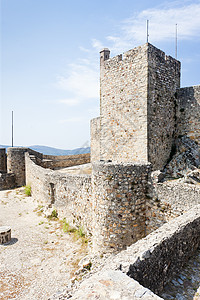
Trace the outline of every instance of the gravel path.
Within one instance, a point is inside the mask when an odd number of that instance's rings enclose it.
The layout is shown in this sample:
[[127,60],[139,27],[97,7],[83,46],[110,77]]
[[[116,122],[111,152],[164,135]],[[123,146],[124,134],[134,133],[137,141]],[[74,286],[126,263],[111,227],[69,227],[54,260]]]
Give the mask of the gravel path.
[[74,272],[79,269],[78,262],[87,255],[87,246],[81,239],[75,240],[73,234],[64,233],[61,225],[59,221],[49,220],[42,215],[38,215],[38,203],[34,202],[32,198],[24,195],[23,188],[19,188],[11,191],[0,191],[0,226],[6,225],[11,226],[12,234],[11,242],[0,246],[0,300],[14,299],[28,300],[41,299],[48,299],[53,293],[61,291],[69,284],[70,279],[74,276]]

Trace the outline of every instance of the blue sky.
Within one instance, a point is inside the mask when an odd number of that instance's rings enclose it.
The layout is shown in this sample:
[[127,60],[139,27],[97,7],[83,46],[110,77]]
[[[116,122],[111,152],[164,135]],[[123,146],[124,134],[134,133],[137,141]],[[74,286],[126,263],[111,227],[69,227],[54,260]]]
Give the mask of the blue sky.
[[44,145],[67,149],[71,149],[83,146],[90,138],[90,119],[99,115],[99,51],[104,47],[109,47],[112,56],[122,53],[146,42],[146,20],[149,19],[149,42],[161,49],[168,55],[175,56],[175,24],[178,23],[178,58],[182,64],[181,86],[188,86],[200,84],[199,80],[200,60],[200,1],[171,1],[163,2],[159,1],[109,0],[98,1],[94,0],[1,0],[1,91],[0,114],[0,144],[11,144],[11,111],[14,110],[14,144],[23,146],[32,145]]

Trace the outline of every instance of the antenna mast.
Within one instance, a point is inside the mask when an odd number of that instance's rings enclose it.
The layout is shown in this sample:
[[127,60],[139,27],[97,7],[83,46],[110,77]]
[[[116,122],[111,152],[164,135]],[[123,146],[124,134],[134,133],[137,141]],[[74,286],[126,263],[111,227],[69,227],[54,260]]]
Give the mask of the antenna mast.
[[177,22],[176,25],[176,31],[175,44],[175,57],[177,60],[177,55],[178,41],[178,33]]
[[147,44],[149,40],[149,20],[147,20]]
[[13,146],[13,110],[12,112],[12,148]]

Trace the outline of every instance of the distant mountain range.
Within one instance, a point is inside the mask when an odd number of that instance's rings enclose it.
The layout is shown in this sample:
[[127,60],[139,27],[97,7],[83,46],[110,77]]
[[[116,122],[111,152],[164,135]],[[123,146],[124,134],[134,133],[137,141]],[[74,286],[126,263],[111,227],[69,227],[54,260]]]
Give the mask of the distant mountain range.
[[[63,155],[72,155],[79,154],[90,153],[90,147],[81,148],[77,148],[72,150],[67,150],[59,149],[51,147],[46,146],[32,145],[34,146],[29,146],[27,147],[31,149],[47,155],[58,155],[56,156]],[[6,148],[6,149],[11,146],[5,145],[0,145],[0,148]]]

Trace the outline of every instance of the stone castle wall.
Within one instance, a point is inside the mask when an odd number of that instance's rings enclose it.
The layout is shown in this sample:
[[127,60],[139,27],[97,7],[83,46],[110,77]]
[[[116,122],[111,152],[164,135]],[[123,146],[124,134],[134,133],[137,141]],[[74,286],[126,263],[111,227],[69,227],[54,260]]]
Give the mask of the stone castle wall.
[[148,105],[147,113],[148,139],[148,161],[152,163],[153,170],[162,169],[169,159],[174,141],[176,128],[176,105],[175,92],[180,86],[180,62],[169,56],[166,56],[164,52],[149,44],[148,45],[148,93],[147,97]]
[[16,185],[17,186],[21,186],[25,185],[25,154],[28,150],[28,148],[18,148],[12,147],[14,148],[8,148],[7,153],[7,171],[8,173],[12,173],[15,175]]
[[6,172],[7,170],[7,162],[6,149],[4,148],[0,148],[0,173],[2,172]]
[[188,87],[179,89],[177,92],[177,137],[180,136],[186,135],[200,146],[200,85],[198,86]]
[[121,55],[106,60],[101,63],[100,88],[100,159],[107,160],[111,160],[121,162],[130,162],[147,161],[147,90],[148,67],[147,58],[148,47],[146,43],[144,46],[135,48],[123,54],[123,60]]
[[85,231],[88,233],[91,233],[92,227],[92,216],[91,177],[88,175],[74,175],[61,173],[48,169],[43,168],[35,164],[30,158],[29,154],[26,152],[26,183],[31,185],[31,192],[34,199],[38,201],[38,203],[43,205],[48,208],[49,207],[54,208],[58,211],[59,217],[65,217],[68,222],[72,225],[77,226],[83,226]]
[[178,180],[173,180],[171,181],[167,181],[163,183],[157,183],[155,186],[155,190],[157,197],[160,202],[161,206],[163,206],[164,211],[168,217],[167,218],[166,222],[167,220],[168,222],[169,218],[175,217],[181,215],[196,205],[200,204],[200,186],[194,184],[182,183]]
[[[6,173],[1,176],[0,183],[0,190],[3,190],[25,185],[26,184],[25,163],[25,153],[28,152],[33,160],[36,164],[45,168],[54,169],[58,169],[72,166],[77,165],[88,163],[90,162],[90,153],[85,154],[64,156],[59,156],[43,155],[43,154],[28,148],[22,148],[11,147],[13,148],[8,148],[7,153],[7,157],[4,149],[0,149],[0,166],[2,170],[1,172]],[[5,168],[7,163],[7,171]]]
[[[162,183],[158,182],[156,178],[154,178],[149,191],[149,195],[150,197],[148,205],[146,207],[146,233],[148,234],[152,232],[158,228],[165,223],[170,221],[170,220],[183,214],[195,206],[200,204],[200,186],[197,184],[190,184],[181,182],[181,179],[176,180],[172,180],[166,181]],[[152,172],[152,177],[154,176]]]
[[12,189],[16,187],[15,176],[14,174],[2,173],[0,171],[0,192],[1,190]]
[[66,156],[59,156],[43,155],[43,158],[40,164],[41,166],[45,168],[49,168],[53,170],[70,167],[72,166],[79,165],[83,164],[90,163],[90,153],[85,153],[87,154],[70,155]]
[[101,50],[101,62],[100,91],[100,159],[105,160],[111,160],[121,162],[129,162],[150,161],[154,170],[163,168],[169,159],[172,152],[176,130],[176,101],[175,94],[177,89],[180,88],[180,62],[170,56],[166,56],[164,52],[149,44],[144,45],[133,49],[121,55],[111,58],[105,58],[102,54],[109,50]]
[[60,217],[65,217],[70,224],[76,226],[83,226],[86,233],[92,234],[93,248],[94,252],[111,251],[118,251],[138,240],[146,234],[145,217],[146,211],[145,207],[148,200],[148,178],[150,170],[150,164],[140,164],[135,165],[127,164],[115,164],[100,162],[93,163],[93,168],[92,177],[88,175],[76,175],[66,174],[43,168],[37,165],[31,160],[30,155],[26,152],[26,183],[31,185],[32,197],[46,207],[51,207],[57,209]]
[[90,125],[90,137],[91,141],[90,145],[91,149],[91,162],[99,161],[100,159],[100,117],[99,117],[91,120]]
[[100,162],[93,164],[92,182],[94,205],[94,213],[95,217],[94,222],[93,244],[95,253],[97,251],[118,251],[138,240],[146,234],[146,228],[145,223],[146,205],[148,200],[148,178],[150,170],[150,164],[135,164],[135,165],[123,163],[119,164]]

